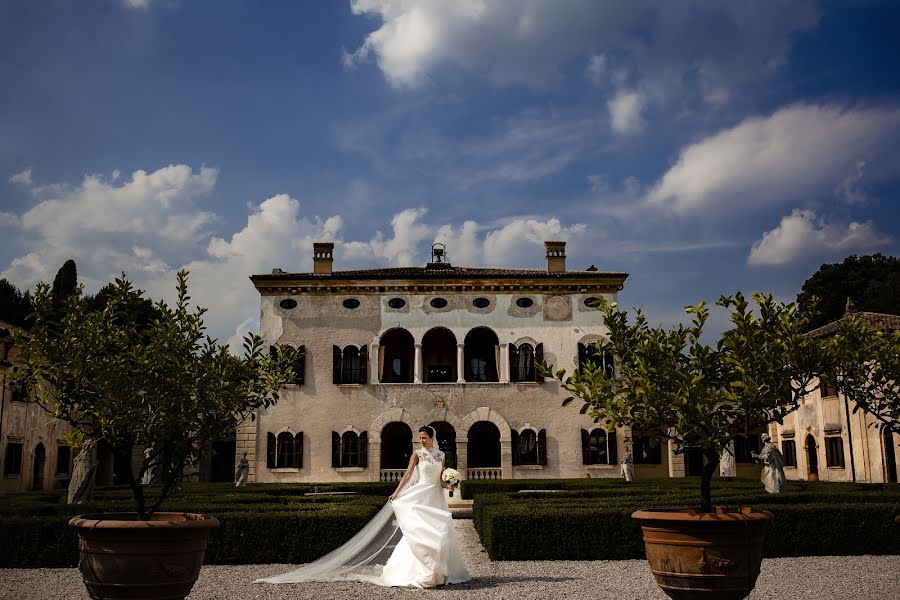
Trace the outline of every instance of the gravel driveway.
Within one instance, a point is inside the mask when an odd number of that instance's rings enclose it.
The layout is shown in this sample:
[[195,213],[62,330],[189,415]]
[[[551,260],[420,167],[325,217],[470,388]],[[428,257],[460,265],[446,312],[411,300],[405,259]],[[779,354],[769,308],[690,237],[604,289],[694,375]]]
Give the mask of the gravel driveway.
[[[427,595],[430,600],[449,599],[502,599],[629,600],[633,599],[668,600],[655,584],[645,561],[547,561],[491,562],[483,550],[470,520],[456,520],[455,524],[473,581],[444,589],[424,590],[385,588],[356,583],[312,583],[275,586],[249,583],[254,579],[291,570],[289,565],[204,566],[189,600],[288,599],[342,600],[352,598],[379,599],[383,598],[414,599]],[[856,556],[765,559],[756,588],[750,598],[758,600],[895,600],[900,598],[900,556]],[[0,598],[7,600],[89,599],[77,569],[0,569]]]

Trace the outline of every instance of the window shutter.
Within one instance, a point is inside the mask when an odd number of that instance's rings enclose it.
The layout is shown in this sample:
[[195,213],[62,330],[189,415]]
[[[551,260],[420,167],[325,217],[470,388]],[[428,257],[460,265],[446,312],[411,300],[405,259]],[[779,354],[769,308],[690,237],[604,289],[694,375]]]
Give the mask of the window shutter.
[[295,383],[302,385],[305,381],[305,345],[302,345],[297,348],[298,356],[294,363],[293,367],[295,372]]
[[536,382],[544,382],[544,377],[540,373],[538,367],[544,360],[543,353],[543,343],[538,343],[535,349],[534,360],[534,377]]
[[514,430],[511,431],[512,451],[512,462],[513,466],[521,465],[521,452],[520,443],[519,439],[520,437],[518,432]]
[[360,367],[359,370],[359,379],[356,383],[364,384],[368,383],[368,345],[365,344],[360,347],[359,354]]
[[589,432],[582,428],[581,431],[581,439],[582,455],[583,465],[591,464],[590,460],[590,456],[589,441],[590,436]]
[[342,354],[341,349],[337,345],[333,345],[333,384],[341,384],[342,362]]
[[275,468],[276,462],[276,436],[271,432],[267,434],[267,468],[271,469]]
[[362,467],[367,469],[368,463],[368,439],[367,432],[362,432],[359,436],[358,449],[359,457],[358,464]]
[[303,433],[299,431],[296,435],[294,439],[294,451],[293,466],[299,468],[303,468]]
[[545,429],[541,429],[538,434],[538,444],[539,464],[546,466],[547,464],[547,452],[546,431]]
[[341,465],[341,439],[339,433],[332,431],[332,468],[339,468]]
[[614,465],[618,463],[616,429],[612,427],[608,429],[607,436],[608,450],[609,464]]
[[516,382],[520,381],[519,367],[518,362],[518,347],[514,344],[509,344],[509,360],[510,378],[512,382]]

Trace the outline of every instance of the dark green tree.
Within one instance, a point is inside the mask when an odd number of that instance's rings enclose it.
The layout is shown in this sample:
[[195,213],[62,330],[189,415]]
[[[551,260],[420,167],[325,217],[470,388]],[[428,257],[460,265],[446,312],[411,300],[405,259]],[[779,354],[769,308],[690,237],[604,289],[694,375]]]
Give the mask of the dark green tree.
[[57,303],[64,303],[65,299],[77,292],[77,268],[74,260],[68,259],[58,271],[54,280],[51,292]]
[[28,324],[28,317],[34,310],[31,294],[27,291],[24,293],[11,283],[5,279],[0,279],[0,320],[4,321],[11,324],[27,328]]
[[842,263],[824,264],[806,281],[797,297],[797,303],[800,316],[806,319],[808,330],[814,329],[843,317],[848,297],[852,299],[857,310],[893,314],[900,314],[900,258],[875,254],[863,256],[850,255]]
[[[138,294],[131,294],[124,297],[119,297],[117,301],[121,304],[119,308],[129,321],[134,323],[138,331],[144,331],[157,319],[161,316],[160,311],[156,308],[151,300]],[[112,282],[103,287],[94,295],[87,295],[84,299],[86,310],[93,312],[103,311],[117,294],[116,283]]]

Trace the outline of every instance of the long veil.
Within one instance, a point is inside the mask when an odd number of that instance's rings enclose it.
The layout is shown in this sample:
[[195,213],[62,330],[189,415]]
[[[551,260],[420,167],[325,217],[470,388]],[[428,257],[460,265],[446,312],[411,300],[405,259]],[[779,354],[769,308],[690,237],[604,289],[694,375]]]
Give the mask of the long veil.
[[[383,568],[402,535],[394,515],[392,504],[388,501],[383,508],[370,520],[362,530],[340,547],[313,562],[287,573],[271,577],[258,579],[253,583],[270,583],[275,584],[320,581],[371,581],[380,576]],[[406,490],[417,483],[419,468],[415,468],[410,479],[400,491]]]

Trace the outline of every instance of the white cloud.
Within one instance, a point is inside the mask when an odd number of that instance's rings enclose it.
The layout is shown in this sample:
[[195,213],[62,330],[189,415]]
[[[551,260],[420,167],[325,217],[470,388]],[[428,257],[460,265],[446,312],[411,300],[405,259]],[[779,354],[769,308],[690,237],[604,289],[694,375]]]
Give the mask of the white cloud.
[[427,210],[423,208],[409,208],[395,214],[392,220],[393,238],[386,239],[382,231],[377,231],[368,243],[358,241],[346,243],[341,251],[344,257],[354,261],[360,261],[371,262],[376,259],[382,259],[395,266],[410,266],[423,262],[420,255],[417,251],[420,242],[429,236],[430,227],[418,221],[426,214]]
[[[885,164],[895,159],[898,154],[897,134],[900,129],[900,111],[893,109],[844,109],[832,106],[795,105],[780,110],[770,116],[749,118],[732,128],[706,138],[683,149],[676,162],[648,192],[647,200],[656,205],[666,207],[678,214],[720,212],[732,213],[809,200],[819,195],[830,194],[836,184],[835,173],[845,172],[862,157],[884,158]],[[876,163],[871,163],[874,177]]]
[[548,240],[567,240],[567,254],[576,254],[579,239],[585,235],[587,228],[585,224],[575,224],[567,227],[562,225],[558,219],[552,218],[545,221],[533,219],[514,219],[498,229],[488,232],[485,237],[483,247],[484,255],[489,263],[495,265],[511,265],[534,264],[535,249],[539,248],[542,252],[544,242]]
[[876,231],[874,225],[870,222],[863,223],[851,222],[845,226],[826,222],[810,210],[795,209],[791,214],[782,218],[780,224],[774,229],[764,233],[761,239],[754,243],[747,261],[750,266],[783,266],[807,260],[822,260],[844,256],[855,253],[865,253],[892,242],[891,238]]
[[607,104],[610,116],[610,124],[613,131],[618,134],[623,135],[638,133],[643,127],[642,113],[646,100],[643,94],[637,91],[619,91]]
[[20,220],[18,216],[12,213],[0,211],[0,227],[16,227],[20,226]]
[[30,187],[33,185],[32,178],[32,169],[30,167],[22,171],[11,176],[9,179],[10,182]]
[[152,0],[122,0],[122,2],[126,7],[134,9],[147,9],[151,3]]
[[855,172],[843,179],[840,184],[836,187],[835,192],[836,197],[842,200],[847,204],[853,205],[865,204],[868,200],[868,195],[862,185],[862,181],[864,174],[866,165],[865,161],[859,160],[856,164]]
[[602,59],[593,59],[612,53],[632,66],[639,79],[658,94],[677,96],[688,84],[709,103],[726,102],[736,88],[769,75],[784,62],[795,31],[814,27],[821,13],[817,0],[773,0],[763,3],[747,0],[719,3],[696,0],[674,2],[598,0],[400,0],[350,0],[353,14],[377,17],[381,22],[353,53],[345,55],[345,64],[354,65],[373,56],[391,85],[402,88],[420,86],[437,67],[449,64],[484,76],[499,85],[520,84],[537,87],[554,86],[562,80],[561,65],[574,59],[590,60],[587,77],[598,75]]
[[606,54],[600,53],[590,57],[585,72],[588,79],[593,85],[598,86],[602,83],[607,71],[608,65],[608,59]]

